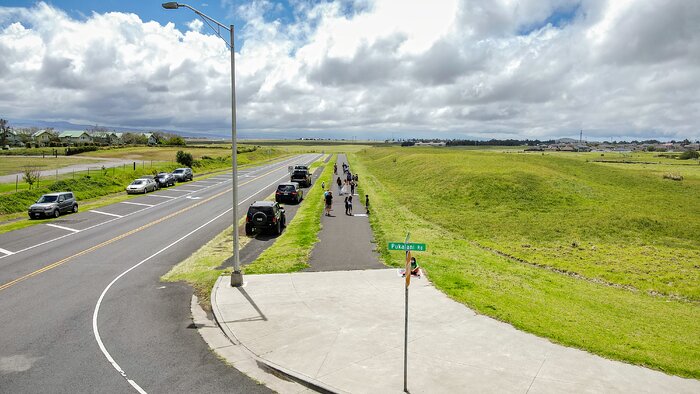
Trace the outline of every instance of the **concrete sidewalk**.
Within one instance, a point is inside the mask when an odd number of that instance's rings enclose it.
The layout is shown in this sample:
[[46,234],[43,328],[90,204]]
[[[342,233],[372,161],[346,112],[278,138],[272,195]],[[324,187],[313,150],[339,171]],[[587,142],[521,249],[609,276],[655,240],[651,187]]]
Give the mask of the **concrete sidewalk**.
[[[335,392],[364,393],[402,392],[403,386],[404,282],[395,269],[344,271],[246,276],[246,285],[241,288],[231,288],[225,278],[217,283],[211,296],[218,322],[246,348],[266,362],[283,367],[299,376]],[[492,392],[521,393],[600,392],[657,393],[700,393],[700,381],[680,378],[643,368],[609,360],[581,351],[553,344],[546,340],[517,330],[510,325],[479,315],[436,290],[426,279],[413,279],[410,289],[408,388],[411,393]]]

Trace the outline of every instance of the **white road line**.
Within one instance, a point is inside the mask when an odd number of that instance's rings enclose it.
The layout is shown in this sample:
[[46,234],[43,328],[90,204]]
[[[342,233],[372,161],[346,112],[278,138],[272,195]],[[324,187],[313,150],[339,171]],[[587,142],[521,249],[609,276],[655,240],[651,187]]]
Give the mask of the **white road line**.
[[82,231],[80,230],[79,230],[71,228],[53,224],[46,224],[46,226],[48,226],[52,227],[69,231],[76,233]]
[[9,251],[5,249],[0,248],[0,253],[4,253],[6,255],[11,255],[15,253],[10,251]]
[[170,199],[176,199],[177,197],[161,195],[157,194],[153,194],[149,196],[154,197],[158,197]]
[[362,213],[358,214],[354,214],[351,216],[360,217],[366,217],[369,215],[365,214],[361,214]]
[[133,380],[129,379],[126,373],[113,358],[107,350],[100,336],[98,328],[98,315],[101,304],[107,292],[118,280],[131,271],[188,237],[231,211],[234,208],[229,208],[229,209],[218,215],[160,250],[123,272],[110,282],[101,294],[97,302],[94,310],[92,323],[94,336],[102,353],[112,365],[125,379],[133,387],[140,393],[145,394],[146,392],[137,384]]
[[124,215],[120,215],[106,212],[94,210],[89,210],[89,212],[91,212],[104,215],[111,216],[119,218],[122,218],[123,216]]
[[148,204],[132,202],[123,201],[119,203],[126,204],[135,205],[140,206],[151,207],[155,206],[152,204]]
[[179,191],[196,192],[201,190],[203,189],[193,189],[195,190],[189,189],[184,189],[178,188],[176,189],[170,189],[172,190]]
[[159,192],[170,191],[170,192],[174,191],[177,192],[184,191],[189,192],[189,190],[186,190],[178,188],[176,189],[160,189]]

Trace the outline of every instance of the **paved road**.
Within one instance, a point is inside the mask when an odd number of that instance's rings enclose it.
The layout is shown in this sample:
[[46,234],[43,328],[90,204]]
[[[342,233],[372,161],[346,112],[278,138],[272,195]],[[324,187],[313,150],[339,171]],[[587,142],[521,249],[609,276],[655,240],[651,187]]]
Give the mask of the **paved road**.
[[[337,184],[333,183],[331,189],[334,195],[331,216],[321,216],[322,229],[319,234],[319,241],[312,251],[309,262],[310,267],[304,271],[327,271],[377,269],[386,268],[383,264],[379,262],[378,255],[372,247],[373,236],[362,198],[357,194],[353,195],[353,216],[345,215],[344,196],[339,195]],[[337,160],[338,174],[334,176],[334,180],[338,177],[344,178],[342,163],[348,164],[346,155],[340,153]],[[353,172],[352,167],[349,172]]]
[[[134,392],[140,389],[146,392],[269,392],[264,388],[216,359],[191,324],[190,311],[191,290],[187,285],[159,283],[159,277],[231,223],[230,174],[187,183],[91,211],[63,216],[57,220],[47,220],[36,226],[0,235],[0,392]],[[312,161],[317,155],[303,156],[240,173],[239,186],[239,212],[244,213],[249,202],[269,195],[277,184],[288,176],[287,165]]]

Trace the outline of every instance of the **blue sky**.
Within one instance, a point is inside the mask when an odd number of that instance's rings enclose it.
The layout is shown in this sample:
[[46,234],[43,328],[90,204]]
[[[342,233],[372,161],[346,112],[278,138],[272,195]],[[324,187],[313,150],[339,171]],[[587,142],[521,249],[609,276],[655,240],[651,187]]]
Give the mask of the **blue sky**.
[[[452,0],[414,1],[400,0],[221,0],[187,3],[225,24],[233,22],[236,27],[236,80],[237,120],[240,134],[255,136],[385,136],[491,138],[576,138],[580,129],[589,139],[700,139],[700,71],[696,65],[700,54],[700,1],[652,0]],[[164,10],[160,1],[68,1],[38,2],[3,0],[0,7],[0,117],[14,121],[33,120],[152,130],[156,129],[226,135],[230,127],[230,55],[223,44],[188,9]]]

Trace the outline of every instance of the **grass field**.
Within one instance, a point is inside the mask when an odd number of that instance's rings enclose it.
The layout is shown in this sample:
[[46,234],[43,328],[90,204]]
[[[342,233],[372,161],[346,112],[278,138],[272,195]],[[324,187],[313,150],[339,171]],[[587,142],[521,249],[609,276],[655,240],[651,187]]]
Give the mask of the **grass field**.
[[[428,243],[428,252],[417,255],[432,281],[448,295],[482,313],[509,322],[516,327],[559,342],[607,356],[685,376],[700,377],[700,229],[700,166],[665,162],[660,165],[591,162],[595,154],[551,154],[423,148],[367,148],[350,155],[351,164],[361,177],[361,193],[369,193],[373,206],[371,222],[383,256],[388,264],[399,265],[401,253],[385,251],[387,241],[402,240],[409,229],[415,242]],[[662,179],[669,167],[685,175],[682,182]],[[640,161],[654,162],[652,154]]]
[[[5,156],[0,156],[0,176],[5,175],[20,173],[27,167],[31,167],[40,171],[51,170],[68,166],[82,164],[95,163],[100,162],[97,160],[92,160],[88,158],[69,157],[61,156],[54,158],[53,156],[44,158],[40,157]],[[20,177],[20,183],[22,180],[21,175]]]
[[[144,146],[130,147],[121,147],[82,153],[80,156],[87,157],[92,157],[115,158],[131,160],[175,161],[176,152],[180,150],[191,153],[195,160],[200,159],[204,156],[214,157],[231,156],[231,144],[213,144],[208,146],[184,147],[148,147]],[[239,145],[239,150],[248,146],[245,145]]]

